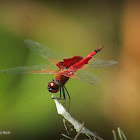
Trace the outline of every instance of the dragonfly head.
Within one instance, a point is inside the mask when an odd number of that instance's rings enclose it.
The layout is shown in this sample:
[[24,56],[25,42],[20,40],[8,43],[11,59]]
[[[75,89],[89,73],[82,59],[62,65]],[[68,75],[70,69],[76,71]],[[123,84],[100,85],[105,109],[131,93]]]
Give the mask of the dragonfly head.
[[49,82],[48,85],[48,91],[54,93],[58,92],[59,91],[59,87],[60,87],[58,82],[53,80],[54,81]]

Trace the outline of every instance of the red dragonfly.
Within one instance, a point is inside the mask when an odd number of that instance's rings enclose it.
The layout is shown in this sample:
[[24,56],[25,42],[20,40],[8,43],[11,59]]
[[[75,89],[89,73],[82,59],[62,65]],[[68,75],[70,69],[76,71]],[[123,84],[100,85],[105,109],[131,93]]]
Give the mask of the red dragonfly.
[[[91,52],[90,54],[85,57],[78,56],[74,56],[70,58],[65,58],[61,53],[54,51],[51,49],[36,42],[29,40],[25,40],[25,45],[34,52],[49,60],[57,69],[56,71],[51,65],[38,65],[29,67],[29,66],[18,67],[9,69],[1,70],[5,73],[14,74],[28,73],[41,74],[55,74],[55,79],[48,83],[48,91],[53,93],[57,93],[60,89],[60,98],[56,98],[58,99],[62,99],[61,96],[61,89],[63,94],[63,99],[66,100],[65,93],[66,92],[69,98],[69,102],[70,100],[70,96],[67,89],[66,89],[65,85],[69,78],[73,78],[78,79],[90,84],[93,84],[99,81],[99,79],[92,73],[86,70],[86,69],[90,69],[106,67],[111,66],[118,63],[117,61],[106,61],[98,59],[93,58],[94,55],[100,51],[103,47],[103,46],[100,47]],[[60,61],[58,61],[60,57],[64,59]]]

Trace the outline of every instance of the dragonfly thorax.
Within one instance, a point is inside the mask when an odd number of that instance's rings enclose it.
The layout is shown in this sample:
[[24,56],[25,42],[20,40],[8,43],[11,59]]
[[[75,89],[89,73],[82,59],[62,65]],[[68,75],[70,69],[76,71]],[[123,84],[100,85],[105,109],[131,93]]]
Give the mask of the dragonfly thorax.
[[58,81],[54,81],[54,80],[48,83],[48,91],[53,93],[57,93],[59,90],[60,86]]

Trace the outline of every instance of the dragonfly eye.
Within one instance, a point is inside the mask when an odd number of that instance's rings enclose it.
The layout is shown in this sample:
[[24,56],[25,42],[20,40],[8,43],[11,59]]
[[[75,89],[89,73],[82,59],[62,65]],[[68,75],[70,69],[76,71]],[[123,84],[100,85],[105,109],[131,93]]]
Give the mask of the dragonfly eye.
[[54,93],[58,92],[59,90],[59,86],[58,82],[54,81],[50,82],[48,84],[48,91]]

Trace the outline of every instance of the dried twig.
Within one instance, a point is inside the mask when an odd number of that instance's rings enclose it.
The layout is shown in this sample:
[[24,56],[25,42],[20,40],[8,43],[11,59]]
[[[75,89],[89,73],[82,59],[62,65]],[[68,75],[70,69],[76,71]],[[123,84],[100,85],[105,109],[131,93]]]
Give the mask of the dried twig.
[[[91,140],[92,140],[92,138],[88,135],[86,134],[87,137]],[[93,137],[93,140],[97,140],[95,139],[97,138]]]
[[[123,140],[124,137],[124,140],[128,140],[127,139],[125,135],[119,127],[118,128],[118,132],[120,139],[121,140]],[[122,138],[122,136],[123,136],[123,137]]]
[[[125,135],[119,127],[118,128],[118,132],[120,140],[124,140],[122,139],[127,140],[126,136]],[[116,134],[114,130],[112,130],[113,136],[114,136],[114,140],[117,140]]]
[[83,126],[84,126],[84,122],[83,122],[79,131],[75,137],[74,140],[76,140],[80,134],[81,131]]
[[115,131],[113,129],[112,131],[114,139],[115,140],[117,140]]
[[[103,140],[102,138],[95,133],[92,132],[85,127],[84,128],[84,123],[80,124],[82,123],[80,123],[71,116],[62,105],[61,103],[57,101],[53,95],[52,98],[54,101],[55,102],[58,114],[62,115],[64,117],[63,122],[64,122],[64,126],[68,134],[71,134],[68,131],[67,127],[66,126],[65,119],[72,124],[75,129],[77,132],[77,134],[74,139],[64,134],[61,135],[68,139],[73,140],[77,140],[77,139],[80,134],[81,133],[82,133],[89,137],[90,140],[91,140],[93,139],[89,136],[92,136],[94,140]],[[126,136],[125,135],[119,127],[118,128],[118,132],[120,140],[127,140]],[[114,136],[114,140],[117,140],[116,134],[114,130],[112,130],[113,136]]]
[[66,125],[66,121],[67,120],[63,119],[64,126],[66,131],[68,134],[69,135],[71,134],[69,133]]
[[[92,136],[99,140],[104,140],[102,138],[89,130],[85,127],[83,126],[84,127],[80,127],[83,125],[80,123],[71,116],[62,105],[61,103],[57,101],[53,95],[52,98],[54,101],[55,102],[58,114],[62,115],[63,117],[73,125],[77,132],[83,133],[83,134]],[[81,132],[80,130],[81,129]]]
[[71,138],[68,136],[64,134],[60,134],[63,136],[71,140],[73,140],[73,138]]

